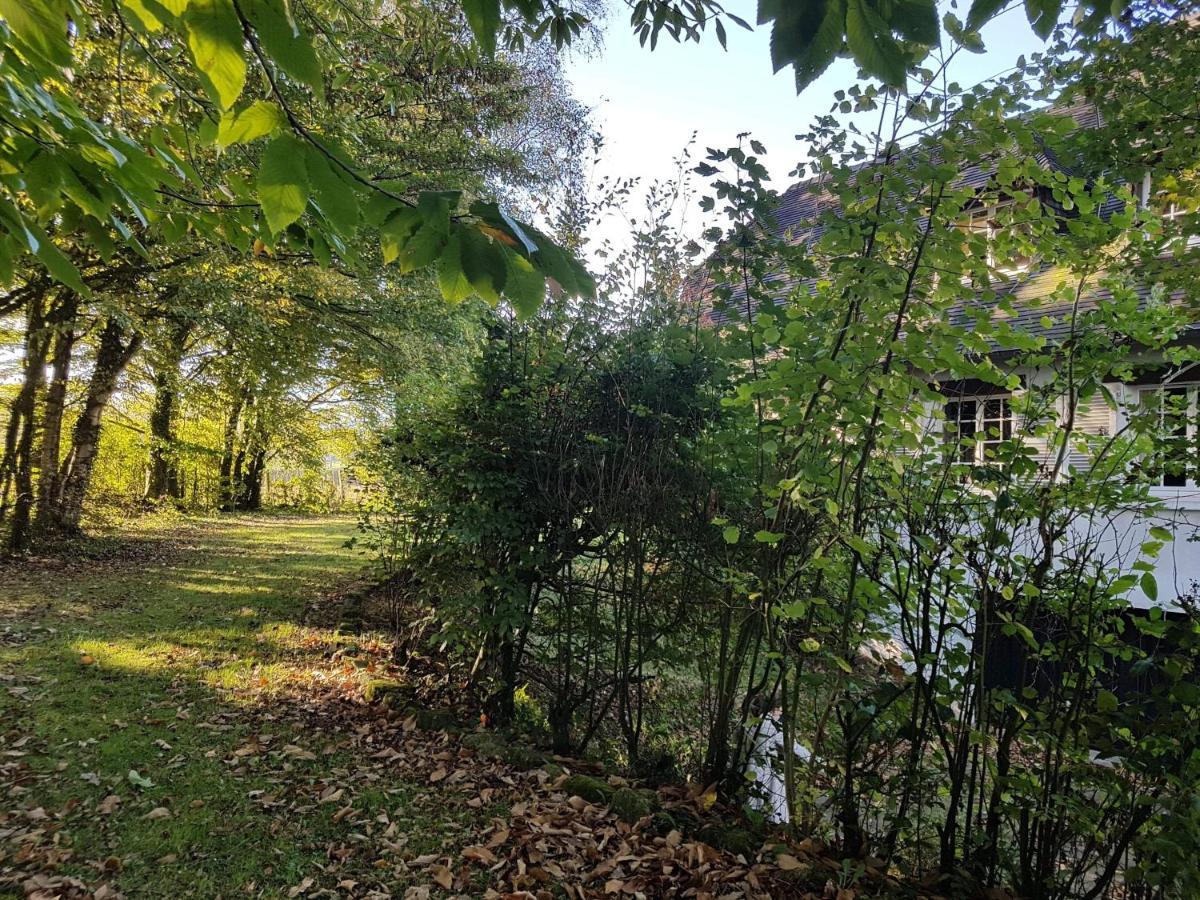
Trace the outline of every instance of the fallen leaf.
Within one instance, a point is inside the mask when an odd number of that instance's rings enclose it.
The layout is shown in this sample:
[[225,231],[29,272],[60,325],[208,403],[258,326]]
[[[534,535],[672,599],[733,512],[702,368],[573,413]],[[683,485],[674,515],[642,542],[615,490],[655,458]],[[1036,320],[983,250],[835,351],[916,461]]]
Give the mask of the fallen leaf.
[[430,874],[437,883],[446,890],[450,890],[453,885],[453,876],[449,869],[443,865],[430,866]]
[[469,859],[477,860],[491,866],[498,861],[498,857],[485,847],[479,846],[472,846],[464,849],[462,852],[463,857]]
[[798,859],[788,854],[778,854],[776,857],[776,864],[781,871],[790,871],[798,869],[802,865]]
[[288,898],[294,898],[302,894],[307,892],[314,882],[313,877],[307,877],[298,884],[288,889]]
[[159,806],[153,809],[142,818],[149,820],[159,820],[166,819],[171,817],[171,813],[168,808]]
[[115,811],[118,806],[122,803],[122,798],[114,794],[110,794],[103,799],[97,806],[97,811],[103,815],[108,815]]
[[442,766],[440,766],[432,772],[429,777],[429,781],[432,783],[436,783],[446,778],[448,773],[446,769]]

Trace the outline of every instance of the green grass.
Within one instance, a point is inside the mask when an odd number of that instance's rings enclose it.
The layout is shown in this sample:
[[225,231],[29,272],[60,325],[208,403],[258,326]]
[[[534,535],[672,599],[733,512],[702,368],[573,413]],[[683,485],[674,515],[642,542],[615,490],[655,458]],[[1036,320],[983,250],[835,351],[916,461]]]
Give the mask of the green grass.
[[[342,710],[328,698],[352,694],[368,675],[347,651],[352,639],[306,623],[311,602],[356,573],[362,562],[342,545],[354,528],[350,518],[260,517],[182,520],[142,526],[90,542],[59,558],[0,566],[0,752],[0,790],[12,795],[0,808],[0,895],[20,896],[20,882],[32,874],[78,878],[91,888],[106,883],[130,896],[160,897],[237,895],[280,896],[310,876],[320,887],[355,879],[389,893],[401,875],[380,848],[384,838],[402,855],[435,851],[465,821],[490,811],[461,811],[423,792],[425,786],[381,778],[347,736]],[[341,785],[353,799],[353,814],[337,821],[320,794]],[[115,810],[105,814],[102,801],[111,794],[122,798]],[[131,783],[130,770],[154,782],[147,788]],[[166,819],[147,815],[161,806],[171,813]]]

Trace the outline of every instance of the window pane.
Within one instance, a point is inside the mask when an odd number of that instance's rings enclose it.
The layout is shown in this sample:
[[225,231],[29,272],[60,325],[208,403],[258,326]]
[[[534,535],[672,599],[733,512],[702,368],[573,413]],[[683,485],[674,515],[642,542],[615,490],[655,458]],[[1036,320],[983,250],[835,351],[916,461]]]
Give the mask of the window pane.
[[1196,423],[1189,409],[1195,391],[1193,387],[1179,386],[1147,393],[1147,402],[1158,406],[1159,431],[1156,436],[1159,448],[1154,465],[1155,479],[1160,485],[1168,487],[1186,487],[1190,479],[1196,477],[1195,469],[1197,460],[1196,435]]

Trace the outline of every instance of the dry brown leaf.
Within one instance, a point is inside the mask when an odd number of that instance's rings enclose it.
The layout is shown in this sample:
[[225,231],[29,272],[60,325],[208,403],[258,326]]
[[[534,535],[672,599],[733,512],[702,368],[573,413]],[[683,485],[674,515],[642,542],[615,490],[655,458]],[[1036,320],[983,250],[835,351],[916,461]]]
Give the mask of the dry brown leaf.
[[469,846],[462,851],[463,858],[477,860],[491,866],[498,861],[498,857],[485,847],[479,846]]
[[287,897],[294,898],[302,894],[307,892],[314,882],[314,877],[307,877],[298,884],[288,889]]
[[429,779],[430,783],[436,783],[446,778],[447,776],[447,771],[444,766],[439,766],[430,774]]
[[781,871],[792,871],[798,869],[802,865],[798,859],[788,854],[778,854],[776,857],[776,864]]
[[103,799],[97,806],[97,810],[101,815],[108,815],[113,813],[122,802],[122,798],[114,794],[110,794]]
[[453,876],[450,870],[444,865],[435,865],[430,867],[430,874],[434,881],[446,890],[450,890],[453,885]]
[[171,817],[171,813],[168,808],[159,806],[153,809],[142,818],[149,820],[159,820],[166,819]]

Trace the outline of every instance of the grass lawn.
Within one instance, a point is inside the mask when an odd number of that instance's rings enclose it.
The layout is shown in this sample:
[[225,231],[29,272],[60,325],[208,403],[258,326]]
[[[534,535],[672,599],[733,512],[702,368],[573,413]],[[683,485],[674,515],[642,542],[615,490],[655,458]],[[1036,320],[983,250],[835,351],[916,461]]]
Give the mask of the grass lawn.
[[355,575],[362,562],[342,545],[354,530],[351,518],[245,516],[148,523],[90,541],[58,557],[0,564],[0,793],[0,896],[22,896],[41,887],[47,895],[159,897],[389,895],[416,881],[407,861],[462,844],[459,833],[497,813],[471,791],[431,790],[425,770],[437,764],[438,738],[383,753],[361,692],[383,650],[307,622],[337,621],[318,612],[321,598]]

